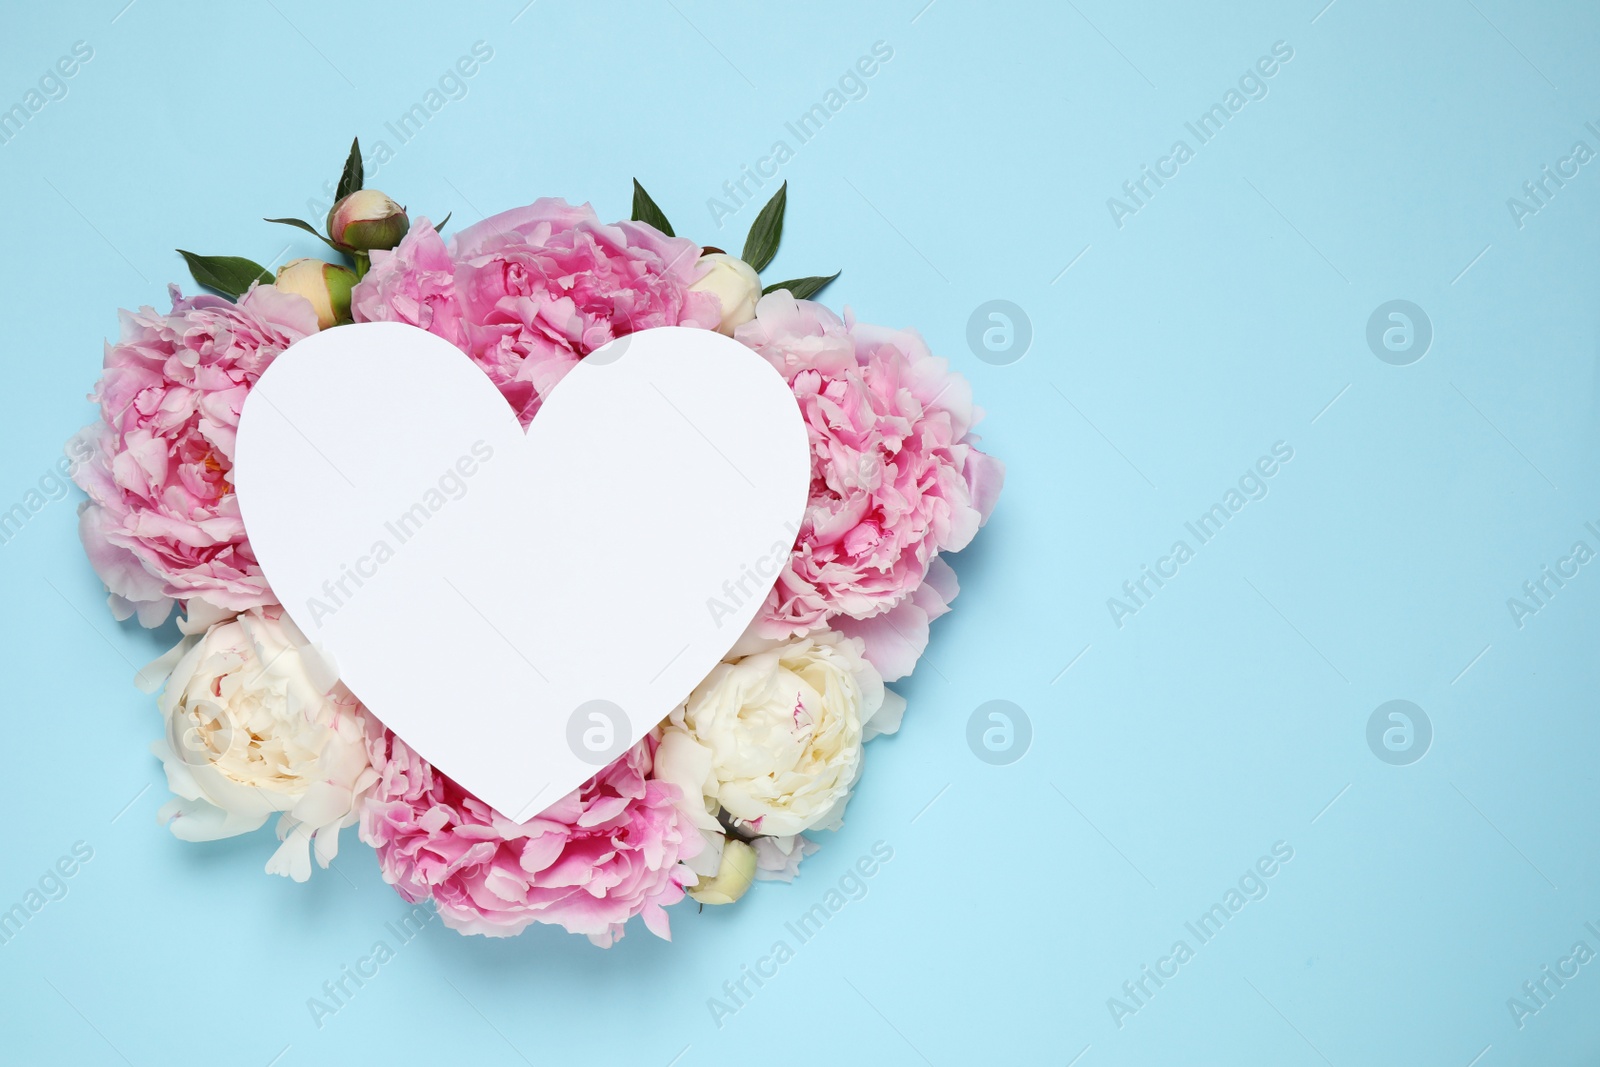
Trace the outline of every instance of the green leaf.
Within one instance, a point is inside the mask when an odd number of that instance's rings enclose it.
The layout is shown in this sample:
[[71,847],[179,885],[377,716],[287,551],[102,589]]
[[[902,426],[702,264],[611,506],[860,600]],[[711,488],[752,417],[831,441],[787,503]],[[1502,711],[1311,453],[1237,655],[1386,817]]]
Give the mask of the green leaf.
[[359,147],[359,138],[354,138],[350,151],[345,163],[337,187],[335,202],[342,199],[349,194],[363,188],[364,176],[363,165]]
[[448,213],[443,220],[442,220],[434,226],[436,233],[442,233],[442,229],[448,222],[453,215],[453,211]]
[[795,299],[808,299],[814,296],[839,276],[841,272],[836,272],[830,276],[812,276],[775,283],[764,287],[761,294],[766,295],[779,290],[788,290]]
[[665,215],[635,177],[633,181],[633,199],[631,217],[633,221],[640,221],[652,226],[671,238],[676,234]]
[[297,218],[266,218],[263,220],[271,223],[288,225],[296,227],[317,236],[321,236],[320,232],[307,222]]
[[758,272],[768,266],[776,254],[781,239],[786,202],[786,180],[777,192],[758,214],[748,233],[741,259]]
[[176,250],[183,257],[197,283],[235,300],[248,290],[252,282],[272,283],[274,276],[260,265],[246,258],[229,256],[203,256],[181,249]]
[[292,226],[312,234],[332,248],[338,248],[310,224],[297,218],[269,218],[263,220],[272,223]]

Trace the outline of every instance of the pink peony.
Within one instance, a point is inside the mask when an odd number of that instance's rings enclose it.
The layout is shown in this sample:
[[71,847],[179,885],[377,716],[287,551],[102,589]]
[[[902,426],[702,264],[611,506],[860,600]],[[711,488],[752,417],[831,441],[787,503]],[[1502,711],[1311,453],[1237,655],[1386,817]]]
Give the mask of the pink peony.
[[315,311],[307,300],[258,285],[236,304],[209,294],[184,299],[173,285],[171,313],[121,311],[121,340],[106,349],[104,374],[93,397],[101,407],[102,421],[82,430],[74,443],[90,452],[73,476],[89,497],[80,514],[80,534],[93,567],[109,590],[112,609],[119,621],[137,612],[142,624],[155,627],[165,620],[174,602],[196,597],[223,609],[241,611],[275,602],[248,543],[229,476],[238,417],[247,392],[276,355],[295,341],[318,330]]
[[715,330],[722,314],[715,295],[688,291],[698,273],[699,246],[688,240],[668,237],[642,222],[601,223],[589,205],[573,206],[560,199],[542,198],[531,205],[492,216],[456,234],[447,245],[422,218],[393,253],[374,252],[372,270],[353,293],[353,315],[357,321],[399,321],[421,326],[461,347],[487,372],[527,426],[541,401],[579,359],[618,336],[652,327],[681,325]]
[[842,320],[824,307],[780,291],[761,298],[755,319],[736,330],[736,338],[759,352],[789,380],[805,417],[813,452],[811,495],[794,552],[781,572],[755,627],[762,636],[779,638],[802,633],[824,623],[867,642],[867,657],[888,681],[906,675],[926,647],[929,622],[946,611],[957,590],[954,575],[935,555],[964,548],[990,515],[1003,481],[1003,464],[977,449],[972,429],[980,418],[967,382],[931,354],[918,334],[858,323],[847,313]]
[[371,269],[352,292],[352,314],[356,321],[399,322],[420,327],[466,350],[465,335],[455,295],[454,264],[443,240],[426,218],[420,218],[393,251],[373,251]]
[[627,919],[640,914],[651,933],[671,939],[665,907],[681,900],[696,878],[679,860],[693,858],[704,845],[702,835],[678,812],[678,788],[651,778],[655,740],[649,737],[546,811],[520,824],[503,816],[434,769],[394,735],[375,723],[368,736],[369,754],[381,777],[362,810],[361,838],[376,849],[383,876],[410,903],[432,898],[446,925],[465,933],[511,937],[533,922],[557,924],[606,948],[622,936]]

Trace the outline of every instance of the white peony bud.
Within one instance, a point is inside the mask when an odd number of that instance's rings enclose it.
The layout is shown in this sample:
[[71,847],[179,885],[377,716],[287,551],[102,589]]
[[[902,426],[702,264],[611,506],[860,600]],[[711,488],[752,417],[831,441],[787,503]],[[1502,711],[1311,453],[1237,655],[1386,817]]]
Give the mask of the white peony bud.
[[299,295],[310,301],[316,313],[319,329],[327,329],[341,322],[349,322],[351,317],[351,292],[357,281],[356,275],[348,269],[313,258],[301,258],[290,261],[278,270],[274,284],[279,291]]
[[729,253],[714,252],[702,256],[697,263],[705,272],[689,287],[692,291],[713,293],[721,301],[721,319],[717,332],[731,336],[736,327],[753,319],[757,302],[761,296],[761,282],[757,272],[748,264]]
[[742,897],[754,879],[757,866],[757,852],[751,845],[737,838],[729,837],[724,846],[720,865],[715,878],[701,879],[698,884],[687,889],[689,896],[701,904],[721,905],[733,903]]

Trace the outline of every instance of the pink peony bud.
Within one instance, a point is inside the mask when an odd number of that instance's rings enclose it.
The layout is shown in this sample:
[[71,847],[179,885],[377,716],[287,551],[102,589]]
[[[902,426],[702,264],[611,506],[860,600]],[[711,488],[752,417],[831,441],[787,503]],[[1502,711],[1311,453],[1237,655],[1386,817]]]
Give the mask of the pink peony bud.
[[327,218],[328,236],[334,245],[347,252],[366,252],[391,249],[398,245],[409,229],[409,219],[402,207],[381,191],[363,188],[349,194],[335,204]]

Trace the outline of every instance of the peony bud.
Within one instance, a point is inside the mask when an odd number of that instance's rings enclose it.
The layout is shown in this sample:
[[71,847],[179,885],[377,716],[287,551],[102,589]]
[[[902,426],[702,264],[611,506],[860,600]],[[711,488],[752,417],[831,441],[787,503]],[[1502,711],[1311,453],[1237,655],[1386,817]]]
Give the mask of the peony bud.
[[299,295],[310,301],[316,313],[320,329],[327,329],[339,323],[351,321],[351,291],[357,280],[355,273],[343,267],[312,258],[301,258],[290,261],[278,270],[274,284],[280,291]]
[[761,283],[757,271],[740,259],[727,253],[715,252],[700,256],[698,264],[707,270],[689,287],[692,291],[709,292],[717,296],[721,302],[722,316],[717,331],[730,337],[737,326],[754,319],[756,304],[761,295]]
[[349,194],[335,204],[327,218],[328,236],[334,245],[347,252],[365,252],[391,249],[398,245],[409,229],[409,220],[403,208],[380,190],[362,189]]
[[754,848],[742,840],[730,836],[725,843],[718,872],[711,880],[703,879],[696,885],[687,889],[688,894],[699,903],[717,905],[733,903],[743,896],[753,881],[757,865],[757,854]]

